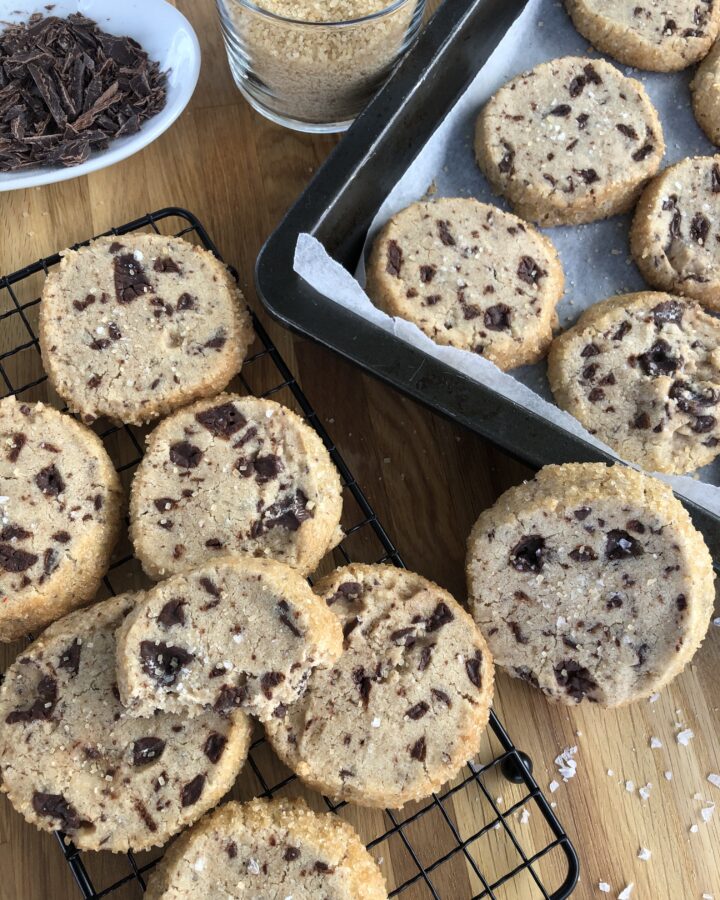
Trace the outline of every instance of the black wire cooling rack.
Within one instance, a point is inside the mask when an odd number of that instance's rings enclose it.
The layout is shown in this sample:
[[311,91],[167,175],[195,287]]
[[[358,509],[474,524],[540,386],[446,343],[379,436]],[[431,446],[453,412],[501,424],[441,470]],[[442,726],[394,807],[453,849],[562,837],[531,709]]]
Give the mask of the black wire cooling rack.
[[[492,712],[483,750],[443,792],[398,811],[363,810],[306,793],[308,802],[318,808],[326,807],[354,824],[382,867],[388,883],[390,897],[402,895],[403,900],[431,897],[440,900],[535,898],[562,900],[570,895],[577,881],[579,869],[576,853],[568,837],[531,774],[530,759],[515,747],[496,715]],[[323,439],[342,478],[345,502],[344,539],[326,563],[326,568],[356,560],[403,565],[401,557],[283,359],[259,322],[255,320],[256,344],[231,388],[261,397],[273,396],[301,414]],[[41,365],[36,327],[40,288],[44,277],[61,260],[58,253],[0,279],[0,396],[12,394],[62,405],[51,389]],[[97,868],[98,854],[82,853],[59,832],[57,839],[83,898],[90,900],[115,895],[117,899],[143,896],[147,875],[160,855],[128,853],[125,871],[114,856],[109,882],[99,887],[90,870]],[[252,742],[247,764],[232,795],[241,798],[301,793],[299,781],[276,759],[261,735]],[[196,216],[180,208],[167,208],[106,232],[119,235],[140,230],[182,236],[220,255]],[[142,455],[143,431],[129,425],[98,429],[123,479],[128,482]],[[137,585],[142,576],[125,539],[104,582],[108,592],[113,594]]]

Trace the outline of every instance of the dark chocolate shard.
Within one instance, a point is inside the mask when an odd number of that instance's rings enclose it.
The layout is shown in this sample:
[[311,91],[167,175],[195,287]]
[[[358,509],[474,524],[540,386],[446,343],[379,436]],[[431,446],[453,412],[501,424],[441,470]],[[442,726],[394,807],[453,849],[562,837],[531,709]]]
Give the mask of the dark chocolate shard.
[[148,736],[134,741],[132,753],[134,766],[140,766],[148,764],[155,761],[161,757],[164,751],[166,744],[165,740],[155,736]]
[[158,683],[166,687],[173,685],[176,681],[181,669],[189,665],[194,660],[194,654],[183,648],[169,645],[163,642],[154,642],[145,639],[140,645],[140,654],[142,667],[145,672]]
[[198,422],[215,436],[227,440],[246,425],[246,419],[236,408],[234,404],[229,402],[197,413],[195,417]]

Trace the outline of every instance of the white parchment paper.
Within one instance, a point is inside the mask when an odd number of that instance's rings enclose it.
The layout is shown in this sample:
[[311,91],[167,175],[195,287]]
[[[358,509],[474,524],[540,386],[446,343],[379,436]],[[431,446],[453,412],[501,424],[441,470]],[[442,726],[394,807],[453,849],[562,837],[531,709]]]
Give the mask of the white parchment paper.
[[[392,214],[424,196],[432,184],[438,196],[470,196],[508,208],[503,200],[494,196],[475,162],[473,151],[473,129],[478,110],[498,87],[513,76],[551,58],[566,55],[595,55],[575,30],[561,3],[550,0],[531,0],[482,70],[419,154],[380,209],[368,233],[363,259],[353,276],[329,256],[322,244],[308,234],[298,235],[294,270],[324,295],[447,364],[614,455],[613,451],[588,433],[576,420],[553,404],[544,362],[504,373],[476,354],[435,344],[412,323],[391,317],[375,308],[364,292],[364,260],[376,232]],[[566,293],[558,309],[562,327],[571,325],[585,308],[613,294],[646,288],[630,257],[628,239],[630,215],[582,226],[545,229],[559,252],[566,275]],[[643,81],[661,117],[667,147],[664,166],[687,156],[712,154],[714,150],[697,125],[691,111],[689,90],[690,72],[671,74],[646,73],[619,66],[623,71]],[[720,516],[720,460],[691,476],[662,476],[678,492]]]

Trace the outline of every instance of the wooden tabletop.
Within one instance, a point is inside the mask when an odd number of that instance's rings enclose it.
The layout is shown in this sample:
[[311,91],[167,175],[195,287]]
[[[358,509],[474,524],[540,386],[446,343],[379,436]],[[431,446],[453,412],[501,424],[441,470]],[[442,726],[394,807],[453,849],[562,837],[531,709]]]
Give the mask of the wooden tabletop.
[[[693,665],[654,703],[644,702],[620,711],[552,706],[533,689],[499,674],[495,708],[518,747],[530,754],[542,789],[557,779],[560,788],[549,797],[579,851],[582,871],[577,898],[615,897],[633,881],[633,900],[686,900],[711,895],[720,900],[720,811],[706,824],[700,810],[720,800],[720,790],[707,782],[708,773],[720,772],[718,685],[720,678],[720,628],[713,628]],[[334,137],[311,137],[284,130],[256,115],[236,91],[229,74],[212,0],[179,0],[178,5],[193,23],[203,47],[203,65],[199,86],[187,111],[161,139],[133,158],[89,177],[37,189],[3,194],[0,199],[0,273],[10,272],[35,259],[155,209],[175,205],[192,209],[206,226],[226,259],[237,267],[248,299],[258,309],[252,282],[254,261],[263,241],[336,143]],[[410,402],[328,352],[267,323],[271,333],[409,565],[464,599],[463,571],[465,539],[476,516],[504,490],[532,473],[487,443]],[[27,825],[4,798],[0,802],[0,899],[8,900],[73,900],[80,896],[54,838]],[[436,809],[412,823],[405,832],[426,866],[454,845],[449,823]],[[492,882],[520,860],[504,828],[490,830],[468,848],[480,869]],[[477,788],[456,793],[447,804],[449,819],[464,840],[492,818],[492,810]],[[459,857],[433,871],[433,881],[442,898],[465,900],[480,888],[470,866]],[[418,871],[398,835],[374,850],[392,887]],[[544,846],[550,836],[535,806],[529,805],[529,819],[519,810],[508,818],[526,853]],[[127,872],[127,859],[106,854],[84,855],[98,889]],[[349,808],[343,812],[369,841],[390,825],[383,813]],[[520,900],[542,896],[526,873],[495,892],[498,898]],[[486,785],[503,810],[522,797],[520,789],[491,774]],[[570,746],[577,746],[577,776],[566,783],[559,777],[553,759]],[[562,855],[552,854],[538,865],[538,873],[551,890],[563,877]],[[0,669],[9,665],[20,647],[0,648]],[[119,900],[141,896],[137,883],[112,894]],[[421,879],[403,898],[430,897]],[[695,736],[686,747],[676,742],[680,728],[691,728]],[[242,778],[235,794],[249,797],[257,787]],[[280,777],[278,766],[269,756],[264,762],[275,777]],[[636,858],[640,846],[652,852],[648,861]],[[599,892],[600,881],[612,886],[609,895]],[[658,738],[663,746],[651,750],[650,738]],[[650,796],[644,800],[638,789],[646,786]],[[23,365],[38,367],[37,357]]]

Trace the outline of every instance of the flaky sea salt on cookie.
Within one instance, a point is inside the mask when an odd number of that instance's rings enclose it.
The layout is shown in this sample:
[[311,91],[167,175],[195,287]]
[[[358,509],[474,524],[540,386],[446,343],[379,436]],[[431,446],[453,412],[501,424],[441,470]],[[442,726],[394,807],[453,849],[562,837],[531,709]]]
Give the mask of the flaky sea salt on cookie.
[[481,112],[476,126],[475,147],[477,162],[495,191],[506,197],[520,216],[543,225],[578,224],[597,220],[631,209],[644,183],[656,173],[665,150],[659,117],[641,83],[624,75],[604,60],[579,57],[564,57],[541,64],[509,81],[493,95]]
[[368,266],[367,291],[371,298],[391,315],[411,320],[434,341],[478,353],[505,369],[538,361],[544,356],[557,323],[556,306],[563,294],[564,275],[557,253],[549,240],[516,216],[473,199],[444,199],[414,204],[393,216],[376,238]]
[[270,801],[258,799],[242,804],[230,802],[206,817],[174,843],[150,878],[146,900],[195,900],[200,890],[205,900],[224,900],[237,896],[238,884],[247,888],[248,897],[260,896],[265,900],[386,900],[387,894],[381,872],[352,827],[334,814],[312,812],[302,800],[288,800],[283,798]]
[[336,618],[297,571],[273,560],[229,557],[168,579],[145,594],[117,632],[118,685],[122,702],[134,715],[153,716],[158,709],[197,715],[206,707],[222,713],[238,707],[265,720],[282,712],[283,706],[298,699],[314,666],[328,668],[342,652],[342,631]]
[[554,341],[549,355],[548,378],[558,404],[569,411],[592,433],[611,446],[620,456],[650,471],[685,473],[711,462],[720,452],[720,320],[707,314],[697,302],[650,291],[617,296],[591,306],[570,329]]
[[470,617],[446,591],[418,575],[390,566],[351,564],[323,579],[314,587],[340,621],[345,637],[345,651],[331,669],[313,671],[304,696],[266,724],[266,733],[277,754],[308,785],[332,797],[363,805],[395,808],[428,795],[456,775],[464,763],[478,752],[493,695],[493,667],[486,643]]
[[640,4],[635,0],[565,0],[565,4],[576,28],[596,49],[613,57],[624,64],[648,70],[666,72],[681,70],[697,62],[706,55],[716,38],[720,27],[720,5],[709,0],[690,2],[686,0],[648,0]]
[[191,720],[160,712],[149,720],[128,715],[120,701],[115,680],[115,632],[136,603],[136,595],[126,594],[73,613],[48,628],[8,669],[0,693],[0,769],[2,788],[17,811],[43,831],[63,830],[80,849],[122,852],[159,846],[214,805],[232,786],[247,756],[251,731],[246,717],[238,710],[222,715],[211,711]]
[[65,250],[60,266],[46,280],[40,308],[40,340],[43,363],[53,385],[71,409],[89,422],[101,416],[128,423],[146,423],[197,398],[211,395],[223,389],[240,368],[253,335],[250,319],[241,294],[227,270],[211,253],[184,240],[150,233],[101,238],[78,250]]
[[720,157],[694,157],[684,159],[661,172],[647,185],[637,205],[631,230],[631,251],[637,265],[646,280],[654,287],[696,298],[711,308],[720,309]]
[[99,437],[74,419],[40,403],[23,403],[11,396],[0,401],[0,641],[14,640],[44,626],[73,609],[88,603],[94,596],[107,569],[119,531],[122,494],[119,478]]
[[312,572],[326,552],[339,542],[342,501],[340,478],[318,434],[292,411],[275,402],[248,396],[223,395],[188,406],[165,420],[150,434],[146,455],[137,470],[131,490],[130,531],[135,550],[146,572],[155,579],[196,567],[207,560],[234,554],[274,558],[306,574]]
[[571,464],[544,467],[533,480],[512,488],[479,517],[468,540],[467,568],[469,599],[473,616],[486,635],[497,663],[514,676],[527,681],[554,699],[570,705],[588,700],[610,708],[640,699],[661,689],[683,670],[698,648],[708,627],[715,597],[712,559],[701,535],[694,528],[687,512],[666,484],[622,465]]

